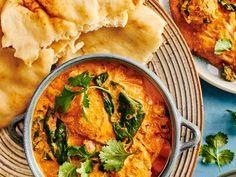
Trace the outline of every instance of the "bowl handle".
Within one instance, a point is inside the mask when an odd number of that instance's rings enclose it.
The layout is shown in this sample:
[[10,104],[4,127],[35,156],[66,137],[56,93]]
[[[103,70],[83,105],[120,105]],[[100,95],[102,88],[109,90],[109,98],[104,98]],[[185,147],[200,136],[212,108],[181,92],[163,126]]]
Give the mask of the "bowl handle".
[[19,133],[18,133],[16,129],[18,124],[21,122],[23,122],[25,114],[24,113],[16,117],[15,118],[11,123],[8,128],[9,134],[12,140],[16,143],[21,146],[23,146],[23,135]]
[[199,143],[201,138],[201,134],[199,128],[194,124],[185,119],[181,116],[181,126],[185,126],[186,128],[190,129],[190,130],[192,134],[192,138],[187,142],[185,142],[181,143],[180,149],[180,153],[181,153],[186,150],[195,146]]

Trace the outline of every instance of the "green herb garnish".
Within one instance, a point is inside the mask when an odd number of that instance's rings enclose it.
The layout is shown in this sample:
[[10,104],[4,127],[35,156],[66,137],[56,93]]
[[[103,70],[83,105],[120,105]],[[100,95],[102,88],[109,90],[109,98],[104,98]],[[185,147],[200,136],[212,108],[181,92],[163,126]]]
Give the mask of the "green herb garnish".
[[93,153],[89,153],[87,150],[86,145],[81,145],[83,146],[72,146],[68,148],[67,153],[68,157],[75,156],[79,157],[79,161],[83,161],[96,157],[98,157],[98,153],[96,148]]
[[[114,105],[112,101],[112,97],[111,94],[110,94],[106,92],[101,90],[101,92],[104,104],[104,107],[109,116],[111,117],[114,112]],[[100,74],[100,75],[95,78],[95,82],[97,86],[102,87],[104,83],[105,83],[109,76],[107,72],[103,73]]]
[[90,84],[94,77],[93,75],[90,75],[88,71],[87,71],[83,72],[83,73],[79,75],[74,77],[70,77],[68,80],[70,84],[71,85],[75,87],[80,87],[87,88]]
[[[121,133],[117,135],[118,140],[123,140],[123,138],[128,138],[130,142],[131,139],[136,133],[141,125],[142,122],[145,116],[145,114],[143,111],[143,107],[141,103],[134,99],[128,96],[125,92],[121,92],[119,95],[119,102],[118,113],[119,113],[121,117],[120,121],[116,123],[115,128],[114,128],[116,133],[121,132]],[[125,129],[127,132],[127,133],[124,131]],[[122,139],[119,138],[122,137]],[[126,136],[128,137],[123,137]],[[119,123],[119,127],[118,125]]]
[[94,78],[94,76],[89,74],[89,73],[90,72],[86,71],[81,74],[77,76],[69,78],[68,80],[71,86],[77,87],[81,87],[84,89],[77,91],[72,91],[68,85],[64,87],[63,91],[62,91],[61,95],[57,96],[56,97],[56,102],[55,106],[57,111],[61,109],[62,113],[66,113],[69,108],[74,97],[80,94],[83,94],[82,109],[82,113],[84,118],[87,120],[86,112],[86,108],[89,108],[89,101],[88,94],[87,94],[89,89],[97,89],[102,90],[102,91],[105,96],[105,93],[109,95],[109,98],[111,98],[112,94],[106,89],[99,86],[89,86],[92,81]]
[[231,82],[235,80],[236,78],[236,72],[234,71],[232,66],[228,65],[223,63],[223,68],[221,72],[221,76],[227,81],[230,81]]
[[62,113],[66,113],[71,104],[72,101],[76,95],[83,93],[87,90],[84,89],[79,91],[73,92],[70,88],[69,86],[65,86],[60,96],[56,96],[56,100],[55,107],[57,111],[60,109],[61,109]]
[[228,50],[232,49],[232,43],[230,39],[220,39],[216,42],[214,50],[214,54],[219,55],[223,53],[225,51],[230,51]]
[[231,110],[226,110],[229,112],[229,114],[230,112],[233,117],[233,121],[236,126],[236,112]]
[[219,149],[228,143],[228,138],[226,134],[219,132],[215,135],[208,135],[206,138],[206,142],[207,144],[201,146],[199,155],[203,157],[203,158],[202,162],[205,164],[217,164],[220,172],[221,169],[221,166],[227,164],[231,163],[234,157],[234,153],[227,149],[228,150],[223,150],[220,152],[219,153]]
[[76,165],[73,164],[69,162],[64,162],[59,168],[58,177],[77,177],[76,169]]
[[53,146],[54,146],[53,152],[56,158],[58,163],[61,164],[67,160],[68,159],[67,155],[67,151],[68,143],[67,145],[68,134],[67,129],[63,122],[59,119],[57,119],[55,135],[54,142]]
[[225,0],[218,0],[219,3],[227,10],[231,12],[236,12],[236,4],[230,3],[229,3]]
[[99,157],[103,165],[105,171],[110,171],[110,172],[114,170],[117,171],[122,170],[120,169],[124,166],[124,162],[128,156],[132,155],[134,153],[130,153],[126,152],[126,151],[123,144],[120,142],[115,140],[112,140],[108,141],[107,145],[102,147],[102,151],[100,152]]
[[44,158],[44,160],[52,160],[52,159],[48,153],[47,152]]
[[[49,107],[44,120],[43,129],[46,135],[48,146],[49,144],[50,148],[58,163],[61,164],[67,160],[67,139],[68,135],[66,126],[64,124],[60,119],[55,117],[54,109],[53,111],[52,108]],[[52,130],[49,123],[51,119],[56,119],[56,130]]]
[[90,174],[93,170],[93,164],[91,160],[86,160],[83,164],[82,162],[80,168],[79,168],[75,171],[80,174],[81,174],[81,177],[89,177],[89,172]]

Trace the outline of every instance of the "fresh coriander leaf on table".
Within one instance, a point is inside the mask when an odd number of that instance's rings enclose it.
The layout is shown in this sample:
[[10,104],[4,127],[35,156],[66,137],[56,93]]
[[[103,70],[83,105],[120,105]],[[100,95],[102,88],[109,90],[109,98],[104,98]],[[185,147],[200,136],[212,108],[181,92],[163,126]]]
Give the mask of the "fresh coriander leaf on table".
[[102,150],[99,155],[99,157],[103,165],[105,171],[114,171],[112,170],[119,171],[124,166],[124,162],[128,156],[132,155],[134,153],[130,153],[126,152],[124,145],[120,142],[115,140],[109,140],[106,146],[103,146]]
[[219,153],[219,149],[228,143],[228,139],[227,135],[221,132],[216,133],[218,134],[212,135],[208,135],[206,138],[206,140],[207,144],[201,146],[200,150],[199,155],[203,157],[202,162],[205,164],[217,164],[220,172],[221,169],[221,166],[227,164],[231,163],[234,157],[234,153],[231,151],[227,149],[220,152]]
[[227,110],[230,114],[231,112],[231,114],[233,117],[233,121],[236,126],[236,111],[228,110]]

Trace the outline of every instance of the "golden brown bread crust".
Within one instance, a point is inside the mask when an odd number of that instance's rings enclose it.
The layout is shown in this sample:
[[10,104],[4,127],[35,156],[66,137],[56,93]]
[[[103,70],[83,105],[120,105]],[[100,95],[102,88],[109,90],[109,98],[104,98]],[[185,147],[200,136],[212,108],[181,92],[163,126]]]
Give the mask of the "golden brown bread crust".
[[[222,63],[226,63],[232,66],[236,69],[236,12],[230,12],[226,10],[219,4],[217,0],[191,0],[189,3],[189,10],[190,16],[184,18],[184,12],[180,10],[184,0],[170,0],[169,3],[171,12],[175,22],[183,35],[189,46],[190,50],[198,56],[202,57],[208,60],[209,62],[218,67],[222,67]],[[219,55],[214,55],[214,48],[217,41],[223,38],[227,38],[231,40],[233,47],[230,51],[226,51]],[[209,23],[203,22],[204,17],[209,21]],[[232,0],[231,3],[235,3],[236,1]]]

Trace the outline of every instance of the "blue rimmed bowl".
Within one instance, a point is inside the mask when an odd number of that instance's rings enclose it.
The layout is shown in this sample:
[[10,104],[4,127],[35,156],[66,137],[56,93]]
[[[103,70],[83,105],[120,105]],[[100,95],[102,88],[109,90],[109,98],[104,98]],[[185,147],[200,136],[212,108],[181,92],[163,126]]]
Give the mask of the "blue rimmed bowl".
[[[35,92],[30,103],[25,115],[24,130],[24,146],[27,160],[32,171],[35,177],[39,177],[44,176],[40,169],[34,157],[33,149],[31,141],[31,130],[33,113],[39,98],[43,92],[52,81],[59,75],[64,71],[74,66],[84,62],[93,61],[103,61],[107,60],[111,61],[118,62],[134,69],[138,72],[143,75],[158,89],[162,96],[164,100],[170,116],[171,123],[172,129],[171,127],[172,132],[171,153],[169,160],[166,166],[161,175],[162,177],[169,176],[173,168],[176,163],[178,155],[185,150],[191,148],[195,146],[199,143],[200,139],[200,132],[198,127],[192,123],[181,117],[170,94],[168,90],[159,78],[152,72],[143,65],[140,64],[129,59],[114,55],[106,54],[98,54],[94,55],[89,55],[80,57],[70,60],[57,68],[48,75],[41,83]],[[181,125],[186,127],[190,130],[192,134],[192,138],[189,142],[181,143],[180,138]]]

